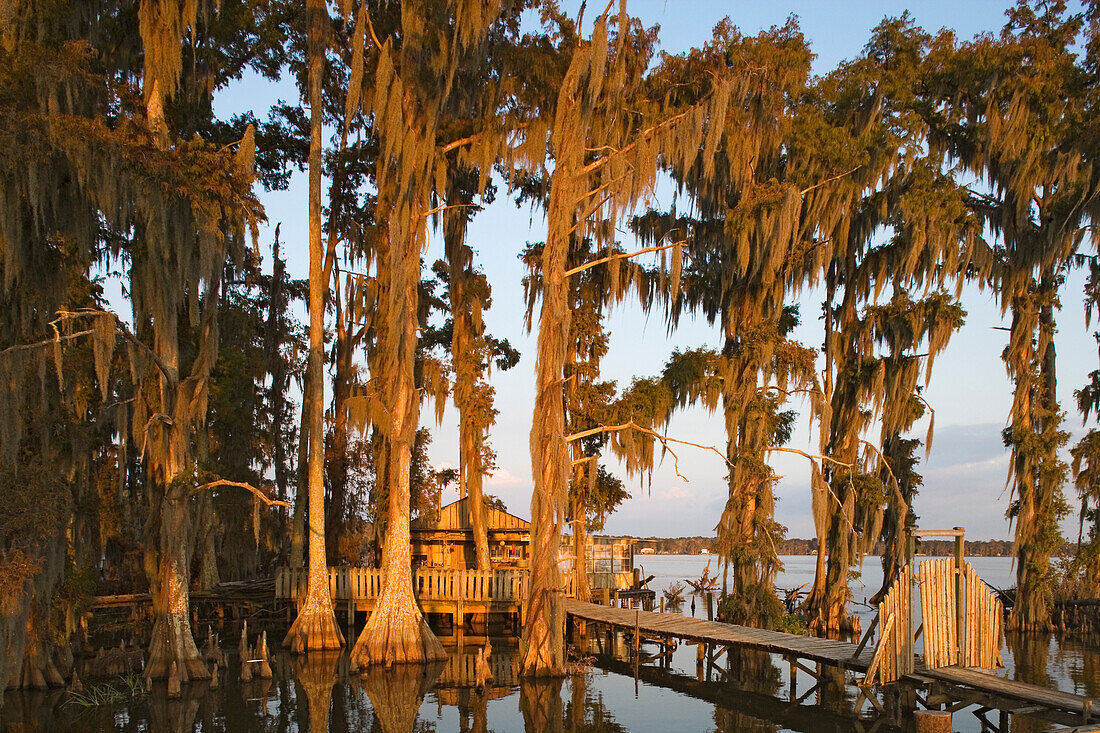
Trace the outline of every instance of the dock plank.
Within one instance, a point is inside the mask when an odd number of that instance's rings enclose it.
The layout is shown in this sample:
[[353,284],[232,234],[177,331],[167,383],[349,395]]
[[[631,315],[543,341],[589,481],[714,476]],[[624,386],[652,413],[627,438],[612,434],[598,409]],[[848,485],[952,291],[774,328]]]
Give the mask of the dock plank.
[[565,598],[567,613],[581,619],[632,629],[636,618],[640,634],[670,634],[687,640],[738,646],[785,654],[793,654],[802,658],[859,671],[867,671],[873,650],[865,650],[857,657],[855,644],[806,636],[800,636],[774,631],[708,621],[675,615],[602,606]]

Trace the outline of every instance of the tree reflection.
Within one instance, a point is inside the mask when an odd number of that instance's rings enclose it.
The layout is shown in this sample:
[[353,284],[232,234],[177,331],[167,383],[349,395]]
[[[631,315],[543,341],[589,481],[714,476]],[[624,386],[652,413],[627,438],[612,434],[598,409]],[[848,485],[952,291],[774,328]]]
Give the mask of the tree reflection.
[[149,733],[189,733],[193,730],[196,717],[200,707],[200,701],[207,691],[205,680],[182,686],[180,697],[172,698],[167,696],[163,688],[158,688],[148,697],[149,723]]
[[[757,650],[732,647],[727,653],[727,681],[734,681],[740,689],[766,696],[777,697],[781,686],[779,670],[774,664],[769,653]],[[714,716],[716,729],[722,733],[731,733],[743,731],[764,731],[771,733],[779,729],[778,724],[754,716],[740,710],[731,709],[722,705],[716,705]]]
[[[1009,633],[1004,636],[1008,649],[1012,652],[1015,666],[1014,679],[1047,688],[1058,690],[1058,686],[1049,675],[1048,666],[1051,642],[1051,637],[1049,633],[1021,632]],[[1012,733],[1036,733],[1048,729],[1047,725],[1037,720],[1018,715],[1012,715]]]
[[526,731],[537,731],[541,733],[563,733],[564,727],[561,693],[563,678],[523,677],[521,681],[519,706],[524,720]]
[[328,731],[332,691],[337,679],[337,666],[342,652],[338,651],[312,651],[295,656],[292,662],[295,676],[306,695],[308,711],[310,731]]
[[442,669],[442,664],[396,664],[388,668],[372,665],[359,675],[356,684],[362,687],[371,703],[375,718],[383,733],[412,733],[419,709],[427,692],[431,689]]
[[571,696],[564,715],[566,730],[570,733],[621,733],[627,729],[615,721],[612,711],[606,706],[602,695],[593,696],[590,692],[591,671],[574,673],[570,678]]

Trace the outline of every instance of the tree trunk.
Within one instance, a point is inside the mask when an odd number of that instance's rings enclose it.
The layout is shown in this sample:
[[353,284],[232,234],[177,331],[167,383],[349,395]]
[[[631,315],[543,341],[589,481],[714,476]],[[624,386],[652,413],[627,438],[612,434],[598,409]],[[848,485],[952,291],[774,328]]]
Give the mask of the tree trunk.
[[527,647],[522,666],[525,674],[560,676],[564,674],[564,618],[560,601],[559,547],[562,517],[567,496],[569,459],[564,439],[565,432],[563,372],[570,329],[567,283],[564,276],[572,218],[571,208],[559,188],[570,186],[555,184],[552,188],[548,210],[549,232],[542,256],[543,297],[537,343],[536,396],[530,442],[534,484],[531,507],[531,562],[530,593],[523,637]]
[[[23,622],[21,630],[17,625],[13,630],[16,636],[23,632],[22,653],[13,653],[10,661],[12,665],[11,680],[0,666],[0,688],[7,687],[44,690],[49,687],[59,687],[64,685],[63,676],[54,664],[52,653],[55,647],[49,629],[50,606],[54,590],[62,578],[66,556],[66,544],[63,531],[58,533],[44,542],[39,558],[40,566],[38,572],[26,582],[26,599],[21,603],[13,603],[16,613],[4,619],[16,623]],[[0,603],[0,611],[7,612],[6,604]]]
[[[418,606],[412,585],[410,526],[410,474],[411,446],[407,437],[388,451],[391,460],[387,533],[383,549],[383,587],[381,595],[351,654],[353,668],[376,664],[390,664],[396,662],[419,662],[445,659],[446,655],[441,645],[429,628]],[[413,417],[412,405],[418,400],[410,372],[401,380],[398,403],[406,405],[404,415],[395,415],[394,431],[403,431],[403,422]]]
[[323,425],[324,380],[323,367],[324,294],[327,286],[323,279],[323,256],[321,224],[322,126],[322,76],[324,60],[324,33],[328,14],[324,0],[307,0],[309,27],[309,89],[311,112],[311,131],[309,161],[309,245],[310,257],[309,288],[310,346],[307,384],[309,424],[308,465],[308,581],[306,598],[284,641],[294,653],[341,648],[345,640],[336,622],[330,594],[325,544]]
[[484,472],[482,466],[481,454],[483,447],[481,432],[479,427],[471,426],[479,434],[474,437],[475,458],[471,469],[466,477],[467,501],[471,522],[471,527],[475,545],[476,568],[483,571],[491,569],[491,563],[488,544],[483,488]]
[[329,496],[326,525],[328,531],[326,539],[327,552],[330,557],[338,557],[340,539],[347,532],[348,502],[348,453],[349,435],[345,407],[346,400],[350,397],[353,369],[353,345],[351,339],[350,328],[345,319],[338,292],[335,299],[336,307],[335,375],[333,379],[333,421],[331,455],[328,462]]
[[[1016,516],[1017,598],[1009,618],[1009,627],[1022,630],[1047,630],[1051,628],[1051,605],[1054,577],[1049,559],[1062,542],[1058,523],[1066,510],[1061,488],[1065,478],[1065,466],[1058,457],[1058,451],[1066,439],[1060,429],[1061,415],[1057,398],[1054,304],[1057,294],[1057,278],[1052,272],[1044,273],[1034,297],[1037,303],[1014,304],[1014,308],[1038,307],[1035,362],[1034,367],[1018,357],[1016,390],[1029,390],[1025,427],[1025,409],[1014,410],[1014,431],[1021,428],[1032,433],[1022,445],[1018,439],[1014,444],[1016,463],[1016,491],[1020,509]],[[1030,327],[1031,318],[1017,318],[1014,312],[1013,329]]]
[[[306,519],[309,478],[309,449],[311,438],[310,433],[313,420],[312,415],[314,399],[309,388],[304,390],[302,402],[302,413],[300,423],[296,478],[296,488],[291,527],[289,562],[291,567],[300,568],[305,567]],[[310,365],[306,366],[305,384],[309,386],[312,382]]]
[[172,664],[176,663],[181,682],[210,677],[196,645],[190,625],[188,586],[189,582],[191,530],[188,502],[189,495],[188,488],[177,478],[173,478],[168,484],[160,512],[160,542],[156,588],[152,596],[155,619],[151,639],[148,662],[144,674],[147,679],[160,679],[168,677]]
[[385,323],[379,330],[381,397],[390,418],[386,438],[388,497],[387,523],[382,562],[383,588],[377,603],[351,654],[352,668],[376,664],[441,660],[446,658],[443,647],[427,625],[413,594],[410,531],[410,469],[412,448],[418,426],[420,397],[415,382],[414,372],[417,337],[421,242],[423,238],[423,207],[411,204],[408,211],[409,225],[406,236],[391,242],[379,258],[380,297]]
[[[591,596],[591,590],[588,577],[586,553],[587,541],[586,510],[583,500],[579,493],[574,497],[572,510],[573,524],[574,560],[574,593],[577,600],[589,602]],[[594,460],[591,464],[596,471],[596,465]]]
[[212,498],[208,493],[196,498],[199,503],[198,512],[198,522],[196,550],[200,553],[198,565],[198,573],[195,580],[196,590],[209,590],[220,583],[220,578],[216,560],[217,556],[215,545],[215,531],[217,520]]

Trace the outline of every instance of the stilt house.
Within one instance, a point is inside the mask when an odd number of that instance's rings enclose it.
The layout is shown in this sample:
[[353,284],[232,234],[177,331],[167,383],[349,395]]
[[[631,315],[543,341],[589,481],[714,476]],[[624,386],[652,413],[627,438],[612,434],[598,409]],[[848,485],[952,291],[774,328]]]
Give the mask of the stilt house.
[[[422,517],[412,521],[410,526],[413,563],[416,567],[453,569],[473,569],[477,567],[475,545],[467,497],[442,507],[436,517]],[[491,564],[493,569],[529,568],[530,522],[510,513],[486,506],[484,513]]]

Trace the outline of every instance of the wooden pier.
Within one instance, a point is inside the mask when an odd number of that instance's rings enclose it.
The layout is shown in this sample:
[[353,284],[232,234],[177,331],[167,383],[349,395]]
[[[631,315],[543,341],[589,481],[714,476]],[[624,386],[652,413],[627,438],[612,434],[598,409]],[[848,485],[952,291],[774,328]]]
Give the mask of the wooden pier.
[[[672,649],[680,642],[700,644],[697,659],[709,669],[717,666],[721,657],[732,648],[753,649],[780,655],[790,664],[792,681],[798,669],[817,679],[816,684],[798,696],[793,683],[790,690],[791,702],[800,703],[827,682],[822,670],[812,668],[811,664],[864,675],[872,668],[875,650],[846,642],[702,620],[671,613],[661,613],[599,605],[566,598],[565,609],[572,621],[601,626],[610,633],[622,632],[630,636],[634,658],[641,661],[640,644],[656,643],[660,651],[644,660],[667,663]],[[903,682],[913,688],[916,703],[929,709],[959,710],[975,706],[974,714],[982,721],[983,730],[1007,732],[1007,714],[1024,715],[1056,724],[1075,726],[1074,730],[1100,730],[1100,710],[1095,699],[1006,679],[985,671],[959,667],[928,668],[918,659],[911,674],[904,675]],[[885,710],[873,687],[857,677],[854,682],[863,692],[856,711],[865,700],[881,711]],[[985,716],[994,710],[1002,714],[996,722]]]

